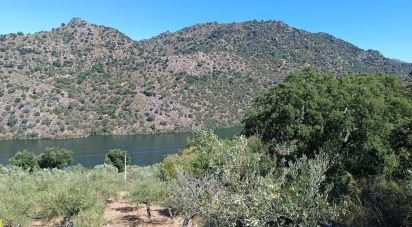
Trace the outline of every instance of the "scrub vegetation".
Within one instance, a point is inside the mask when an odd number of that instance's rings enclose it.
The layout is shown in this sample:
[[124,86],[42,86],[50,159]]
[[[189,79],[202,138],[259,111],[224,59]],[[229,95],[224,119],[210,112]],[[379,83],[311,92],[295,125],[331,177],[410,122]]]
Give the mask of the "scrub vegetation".
[[[291,74],[282,84],[275,86],[256,98],[254,104],[243,121],[245,125],[243,133],[232,140],[220,139],[210,131],[196,131],[195,136],[183,151],[166,157],[162,163],[145,167],[127,166],[127,182],[115,166],[104,164],[91,169],[75,166],[60,169],[29,168],[34,157],[27,151],[16,154],[8,166],[0,168],[0,217],[7,226],[25,225],[36,218],[66,217],[77,226],[88,226],[89,222],[100,226],[110,221],[103,218],[104,207],[109,198],[116,198],[120,192],[126,192],[126,199],[136,204],[145,204],[149,212],[153,203],[168,208],[170,214],[184,217],[183,225],[191,221],[204,226],[406,226],[411,223],[412,177],[411,173],[412,113],[411,91],[396,78],[384,75],[361,74],[342,76],[317,72],[312,69],[305,69]],[[108,157],[124,157],[125,152],[115,149]]]
[[49,31],[43,31],[33,34],[13,33],[0,36],[0,138],[56,138],[79,137],[97,134],[101,135],[170,132],[189,130],[193,127],[227,127],[239,124],[257,94],[283,81],[290,72],[309,65],[321,71],[330,71],[341,75],[351,72],[383,72],[397,75],[405,80],[411,79],[412,64],[386,58],[377,51],[361,49],[349,43],[324,33],[312,33],[291,27],[280,21],[253,21],[223,24],[213,23],[199,24],[173,32],[166,32],[147,40],[134,41],[116,29],[91,24],[79,18],[75,18],[69,22]]

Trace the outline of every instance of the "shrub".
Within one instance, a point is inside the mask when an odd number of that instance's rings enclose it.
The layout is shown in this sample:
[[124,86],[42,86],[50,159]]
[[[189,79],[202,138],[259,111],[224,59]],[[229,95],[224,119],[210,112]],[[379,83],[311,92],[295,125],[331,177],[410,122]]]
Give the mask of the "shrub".
[[270,223],[280,223],[283,218],[296,225],[309,226],[315,226],[319,221],[342,220],[347,213],[343,205],[328,201],[328,193],[331,187],[325,181],[326,177],[325,173],[331,165],[328,155],[319,155],[310,160],[305,156],[293,162],[288,162],[285,167],[276,168],[272,160],[271,171],[262,173],[261,168],[268,165],[262,165],[261,159],[269,161],[265,157],[264,152],[258,152],[251,148],[256,148],[259,144],[249,145],[249,141],[242,136],[231,142],[218,139],[213,135],[204,131],[192,144],[193,148],[200,154],[209,154],[202,159],[202,167],[204,171],[200,175],[195,176],[187,172],[178,172],[177,180],[172,183],[171,195],[168,205],[181,211],[186,215],[195,213],[200,216],[203,223],[215,226],[261,226]]
[[190,173],[194,173],[193,165],[192,165],[194,160],[198,158],[198,153],[191,147],[189,147],[180,152],[176,154],[170,155],[165,158],[161,164],[160,171],[164,179],[176,179],[177,175],[177,172],[182,171]]
[[102,168],[90,170],[80,167],[71,167],[64,170],[54,169],[37,170],[32,173],[25,172],[20,169],[9,167],[0,172],[0,215],[1,219],[5,222],[6,226],[10,225],[15,226],[29,226],[30,218],[49,218],[59,216],[70,217],[77,226],[89,226],[91,222],[97,226],[102,226],[104,222],[103,218],[104,204],[107,198],[115,196],[117,191],[119,191],[122,180],[121,176],[114,170],[107,168]]
[[38,167],[38,161],[36,155],[32,152],[27,150],[23,150],[16,153],[13,158],[9,160],[9,164],[12,165],[20,167],[26,170],[32,171]]
[[394,129],[390,138],[392,147],[395,151],[398,158],[399,163],[399,167],[396,175],[401,177],[406,175],[412,168],[412,118],[410,121],[401,126]]
[[44,152],[40,155],[38,163],[41,169],[42,168],[56,168],[61,169],[67,167],[72,161],[72,152],[69,150],[62,148],[61,148],[47,147]]
[[408,226],[408,221],[410,224],[410,215],[411,209],[410,202],[410,198],[412,198],[412,191],[408,189],[408,181],[404,182],[400,182],[398,181],[385,179],[384,177],[377,177],[379,178],[367,179],[365,178],[353,183],[353,190],[351,191],[358,200],[353,200],[351,210],[355,210],[349,218],[348,216],[348,224],[355,226]]
[[55,67],[61,67],[61,62],[58,60],[54,61],[53,61],[52,65]]
[[104,226],[107,222],[104,218],[104,204],[100,203],[98,205],[93,207],[89,209],[87,209],[82,212],[81,212],[73,218],[73,222],[74,226],[90,226],[92,222],[94,227],[95,226]]
[[160,203],[164,203],[167,197],[168,193],[168,188],[167,183],[163,181],[159,178],[147,178],[145,179],[132,182],[133,188],[130,196],[132,201],[136,203],[144,203],[148,205],[149,205],[154,202]]
[[119,172],[123,172],[125,167],[125,156],[126,158],[126,165],[129,164],[131,159],[129,154],[126,151],[118,149],[111,149],[106,155],[104,163],[109,164],[115,166]]

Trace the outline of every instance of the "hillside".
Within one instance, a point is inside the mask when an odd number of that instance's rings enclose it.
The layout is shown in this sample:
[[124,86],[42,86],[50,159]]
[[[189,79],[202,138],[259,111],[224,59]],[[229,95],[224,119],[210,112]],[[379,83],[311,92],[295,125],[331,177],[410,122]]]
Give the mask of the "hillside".
[[291,27],[279,21],[251,22],[225,24],[210,23],[192,26],[173,33],[167,32],[147,40],[134,41],[115,29],[87,23],[77,17],[69,22],[51,31],[32,34],[9,34],[0,36],[0,138],[54,138],[86,136],[92,134],[128,134],[179,131],[201,126],[229,126],[237,124],[244,115],[254,96],[274,84],[282,81],[291,71],[307,66],[311,66],[321,71],[331,71],[340,74],[351,72],[378,72],[393,73],[405,78],[412,75],[412,64],[386,58],[376,51],[370,50],[365,51],[351,44],[324,33],[311,33]]

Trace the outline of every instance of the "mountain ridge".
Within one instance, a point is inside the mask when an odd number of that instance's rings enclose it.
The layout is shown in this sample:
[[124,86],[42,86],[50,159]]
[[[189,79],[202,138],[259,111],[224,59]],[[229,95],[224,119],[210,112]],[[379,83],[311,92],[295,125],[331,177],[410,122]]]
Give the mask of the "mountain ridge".
[[412,70],[412,64],[386,58],[377,51],[363,49],[326,33],[312,33],[291,27],[281,21],[251,21],[239,23],[207,23],[194,25],[174,32],[165,32],[148,39],[135,41],[116,29],[100,25],[91,24],[80,18],[74,18],[70,22],[50,31],[31,34],[13,33],[0,36],[0,138],[57,138],[86,136],[92,134],[136,134],[187,130],[194,127],[224,127],[238,124],[254,96],[274,84],[279,83],[292,71],[309,66],[321,71],[329,71],[341,74],[356,72],[382,72],[396,74],[402,78],[409,78]]

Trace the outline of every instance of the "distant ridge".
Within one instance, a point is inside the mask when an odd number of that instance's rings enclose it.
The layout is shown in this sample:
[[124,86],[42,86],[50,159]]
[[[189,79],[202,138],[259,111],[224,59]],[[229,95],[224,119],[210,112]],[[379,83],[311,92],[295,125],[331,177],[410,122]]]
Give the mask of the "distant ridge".
[[0,35],[0,138],[49,138],[76,137],[94,134],[128,134],[179,131],[202,126],[215,127],[230,126],[238,124],[255,95],[284,79],[291,71],[310,66],[322,71],[331,71],[340,74],[351,72],[383,72],[397,75],[402,78],[409,78],[412,74],[412,64],[386,58],[374,50],[363,50],[349,43],[325,33],[312,33],[291,27],[280,21],[254,21],[222,24],[214,23],[199,24],[174,32],[163,33],[153,38],[136,42],[115,29],[88,23],[79,17],[48,32],[39,32],[33,35],[17,34]]

